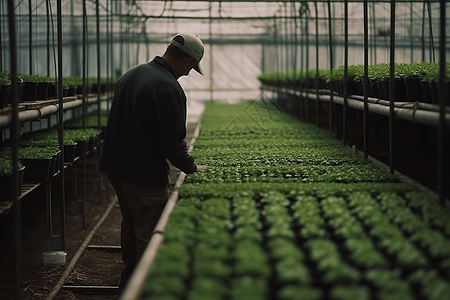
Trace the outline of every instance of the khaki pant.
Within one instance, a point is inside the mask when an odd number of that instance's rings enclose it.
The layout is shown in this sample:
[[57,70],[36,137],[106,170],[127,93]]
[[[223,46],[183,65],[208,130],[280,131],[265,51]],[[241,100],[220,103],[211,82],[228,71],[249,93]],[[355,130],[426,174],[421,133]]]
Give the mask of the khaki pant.
[[155,187],[139,185],[134,183],[127,182],[108,175],[108,179],[117,194],[122,215],[121,232],[121,245],[122,257],[125,267],[121,274],[121,279],[119,288],[119,292],[124,289],[147,245],[152,235],[153,230],[156,225],[168,199],[168,187]]

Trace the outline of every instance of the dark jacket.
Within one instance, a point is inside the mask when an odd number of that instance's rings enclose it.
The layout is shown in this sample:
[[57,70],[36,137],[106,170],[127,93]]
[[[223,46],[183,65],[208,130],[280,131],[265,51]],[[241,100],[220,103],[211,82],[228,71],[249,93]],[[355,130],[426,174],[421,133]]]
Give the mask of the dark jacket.
[[172,68],[162,57],[155,57],[153,61],[133,67],[124,74],[117,83],[114,94],[114,98],[108,121],[100,165],[100,170],[110,174],[120,179],[139,184],[155,186],[167,186],[169,169],[166,159],[187,174],[195,172],[197,168],[193,158],[188,153],[184,139],[186,135],[186,96],[176,77]]

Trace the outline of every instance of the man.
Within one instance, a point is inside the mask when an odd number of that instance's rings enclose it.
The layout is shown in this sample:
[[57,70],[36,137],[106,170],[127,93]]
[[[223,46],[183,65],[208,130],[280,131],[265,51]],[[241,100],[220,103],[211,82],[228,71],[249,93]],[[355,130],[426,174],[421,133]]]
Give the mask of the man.
[[206,171],[206,166],[197,166],[192,156],[188,153],[184,139],[186,135],[186,95],[177,80],[180,76],[187,76],[192,68],[203,75],[199,63],[203,56],[204,48],[202,41],[196,35],[184,33],[175,36],[161,58],[157,56],[150,62],[133,67],[124,74],[117,83],[106,131],[102,156],[100,164],[100,170],[107,173],[109,181],[117,194],[123,219],[121,225],[121,239],[122,257],[126,268],[122,271],[119,290],[123,290],[150,239],[154,228],[168,199],[168,178],[169,168],[167,160],[187,174]]

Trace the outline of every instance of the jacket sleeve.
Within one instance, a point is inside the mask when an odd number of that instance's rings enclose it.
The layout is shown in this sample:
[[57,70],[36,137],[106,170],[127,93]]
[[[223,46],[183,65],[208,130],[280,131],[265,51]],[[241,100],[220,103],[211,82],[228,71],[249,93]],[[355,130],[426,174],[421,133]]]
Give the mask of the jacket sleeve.
[[187,149],[185,140],[186,134],[186,99],[184,94],[180,91],[174,91],[161,95],[160,104],[158,112],[158,116],[159,134],[158,139],[159,147],[167,159],[175,166],[187,174],[191,174],[197,170],[197,167],[192,156],[189,153]]

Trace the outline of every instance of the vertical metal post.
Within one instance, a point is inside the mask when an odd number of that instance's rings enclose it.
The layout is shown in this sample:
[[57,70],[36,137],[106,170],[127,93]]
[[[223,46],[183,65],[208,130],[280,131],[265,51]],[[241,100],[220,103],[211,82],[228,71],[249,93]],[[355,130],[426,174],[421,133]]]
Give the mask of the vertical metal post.
[[[440,0],[440,37],[439,60],[440,70],[438,87],[439,97],[439,128],[438,135],[439,133],[438,142],[438,186],[439,200],[440,204],[445,205],[445,167],[446,163],[445,158],[446,151],[445,138],[446,127],[445,116],[445,104],[446,99],[445,88],[446,64],[446,0]],[[448,94],[450,91],[447,91]]]
[[50,76],[50,12],[49,1],[51,0],[46,0],[46,4],[47,22],[47,54],[47,76]]
[[[58,138],[61,151],[61,157],[64,157],[64,142],[63,135],[64,137],[63,129],[64,131],[63,122],[64,121],[63,114],[64,114],[63,107],[63,62],[62,58],[63,54],[62,47],[62,9],[61,0],[57,0],[57,12],[58,42],[58,90],[59,107],[58,111],[59,115],[58,126]],[[65,183],[64,168],[64,161],[62,158],[60,161],[60,168],[61,172],[60,176],[61,196],[60,212],[61,218],[61,249],[64,250],[66,249],[66,225],[65,212],[66,208],[65,197],[65,188],[64,181]]]
[[209,69],[210,75],[209,73],[210,79],[210,88],[209,86],[210,92],[210,100],[213,101],[213,88],[214,84],[213,75],[213,50],[212,31],[212,2],[209,2],[209,17],[210,15],[209,24],[209,40],[210,40],[209,44],[210,52],[209,56],[210,64],[210,71]]
[[414,34],[413,27],[413,19],[414,21],[413,9],[414,5],[412,1],[410,4],[410,38],[409,36],[410,44],[410,63],[413,64],[414,62],[414,44],[415,42],[413,38]]
[[[82,91],[83,89],[82,108],[82,128],[85,129],[86,127],[87,101],[86,96],[87,74],[87,47],[88,39],[86,39],[87,31],[87,19],[86,4],[86,0],[83,0],[83,60],[83,86]],[[82,203],[82,219],[83,229],[87,228],[86,217],[86,184],[85,180],[86,172],[85,174],[86,168],[85,153],[83,153],[82,160],[82,171],[83,189],[82,198],[83,196]]]
[[[101,95],[101,68],[100,33],[100,21],[99,4],[99,0],[96,0],[96,25],[97,37],[96,35],[97,43],[97,127],[98,131],[100,131],[101,123],[101,101],[100,103]],[[98,192],[99,202],[102,203],[101,184],[100,178],[100,174],[98,170],[96,170],[96,171],[99,176],[98,181],[97,179],[98,187]]]
[[426,3],[424,0],[423,4],[422,15],[422,33],[421,38],[422,56],[422,62],[425,62],[425,19],[426,13],[425,6],[426,8]]
[[[4,25],[3,24],[3,18],[4,17],[0,18],[0,70],[4,70],[3,65],[3,50],[2,33],[2,29]],[[3,1],[1,2],[0,3],[0,16],[2,16],[4,15],[3,10],[4,1]]]
[[[330,64],[330,73],[333,69],[334,65],[333,44],[333,34],[332,27],[331,6],[331,0],[327,0],[328,14],[328,22],[329,40],[329,44],[330,58],[329,56]],[[329,128],[330,132],[333,132],[334,128],[333,124],[334,120],[333,116],[334,110],[334,102],[331,84],[330,85],[330,97],[329,118]]]
[[12,143],[12,164],[13,184],[12,202],[14,202],[13,211],[13,224],[14,232],[13,255],[14,262],[13,279],[13,299],[20,299],[21,283],[21,265],[20,261],[21,253],[21,207],[19,198],[18,165],[18,146],[20,130],[20,127],[18,115],[18,94],[17,71],[17,49],[16,40],[14,0],[8,0],[8,15],[9,35],[10,57],[11,83],[11,89],[10,93],[12,110],[10,130],[10,134]]
[[344,3],[344,77],[343,92],[344,96],[343,115],[343,145],[347,145],[347,117],[348,101],[347,96],[348,98],[347,92],[348,70],[348,0],[345,0]]
[[290,62],[289,57],[290,59],[289,52],[290,42],[289,37],[289,33],[288,28],[289,30],[288,21],[288,17],[287,19],[288,13],[288,9],[287,7],[288,3],[284,3],[285,19],[285,36],[286,38],[284,40],[286,57],[285,58],[286,72],[288,72],[291,68]]
[[319,128],[320,122],[320,109],[319,92],[318,94],[319,88],[319,27],[318,22],[319,24],[318,13],[318,9],[317,2],[314,2],[316,18],[315,22],[316,40],[316,76],[315,80],[316,86],[316,124]]
[[363,125],[364,130],[363,137],[364,158],[368,159],[368,134],[367,130],[368,106],[368,94],[369,90],[368,69],[369,60],[368,45],[368,0],[364,0],[363,4],[364,24],[364,106],[363,119],[364,127]]
[[376,2],[372,2],[371,9],[372,9],[371,16],[372,25],[373,35],[372,33],[373,39],[373,48],[374,50],[372,54],[372,62],[370,63],[377,64],[377,37],[375,33],[376,27]]
[[[308,5],[309,4],[305,3],[306,8],[305,11],[305,36],[306,40],[305,47],[305,78],[306,80],[308,76],[309,64],[309,49],[310,45],[309,44],[309,18],[310,14]],[[304,101],[305,105],[305,120],[308,121],[309,119],[309,100],[306,96]]]
[[32,38],[33,34],[32,27],[32,0],[29,0],[29,40],[29,74],[32,75],[33,75],[33,69],[32,52],[33,47],[32,42]]
[[395,90],[395,28],[396,4],[395,0],[391,0],[391,6],[390,43],[390,68],[389,97],[390,101],[389,116],[389,157],[390,173],[394,174],[395,169],[394,162],[394,114]]

